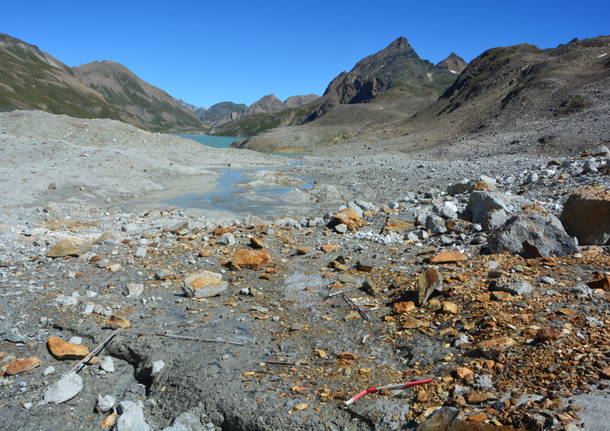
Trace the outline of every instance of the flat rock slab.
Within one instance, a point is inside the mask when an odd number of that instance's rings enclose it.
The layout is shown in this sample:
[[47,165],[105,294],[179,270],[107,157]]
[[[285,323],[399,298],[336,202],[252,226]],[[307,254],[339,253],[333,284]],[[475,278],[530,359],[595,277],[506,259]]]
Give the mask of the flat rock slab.
[[50,352],[55,358],[60,360],[81,359],[89,354],[89,348],[85,345],[70,343],[56,336],[50,336],[47,341],[47,346]]
[[42,364],[42,359],[35,357],[30,357],[25,359],[19,360],[14,360],[5,366],[1,368],[5,375],[13,375],[17,374],[34,369]]
[[453,250],[449,250],[440,253],[434,256],[430,259],[430,263],[436,264],[451,263],[468,260],[468,256],[460,252]]
[[203,298],[214,297],[225,291],[228,287],[228,283],[222,280],[222,274],[209,271],[203,271],[192,274],[184,279],[183,290],[186,297]]
[[83,244],[79,245],[72,241],[67,239],[65,239],[57,243],[51,248],[47,254],[48,257],[56,258],[70,256],[78,256],[90,250],[90,247]]
[[258,250],[246,249],[238,249],[233,255],[232,263],[236,266],[242,268],[247,268],[255,270],[259,270],[266,266],[270,259],[270,255],[266,252]]
[[77,374],[72,372],[61,377],[61,379],[47,389],[44,396],[44,403],[55,403],[57,404],[65,402],[75,397],[83,388],[83,379]]

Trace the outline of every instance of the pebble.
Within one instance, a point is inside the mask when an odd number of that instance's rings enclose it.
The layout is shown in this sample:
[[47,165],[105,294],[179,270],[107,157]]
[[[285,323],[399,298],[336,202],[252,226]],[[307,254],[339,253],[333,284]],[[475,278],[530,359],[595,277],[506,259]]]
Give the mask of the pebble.
[[553,278],[546,276],[540,279],[541,282],[547,284],[552,285],[556,284],[556,282]]
[[47,366],[43,372],[43,375],[46,376],[54,374],[56,371],[54,367],[53,366],[49,366],[48,368]]
[[99,364],[99,368],[104,371],[108,373],[116,372],[115,371],[115,365],[112,357],[110,356],[105,356],[100,360]]
[[236,240],[233,234],[229,232],[222,234],[220,241],[222,244],[229,245],[234,245],[236,244]]
[[98,395],[97,400],[96,408],[98,412],[105,413],[113,409],[113,408],[116,404],[116,399],[113,397],[109,395],[105,395],[105,396]]
[[144,285],[141,283],[127,283],[126,288],[126,293],[128,297],[133,298],[137,298],[143,293],[144,289]]
[[76,336],[72,336],[68,341],[69,343],[78,344],[82,344],[82,337]]
[[159,373],[165,366],[165,364],[163,360],[157,360],[152,363],[152,372],[151,370],[152,375],[155,375]]

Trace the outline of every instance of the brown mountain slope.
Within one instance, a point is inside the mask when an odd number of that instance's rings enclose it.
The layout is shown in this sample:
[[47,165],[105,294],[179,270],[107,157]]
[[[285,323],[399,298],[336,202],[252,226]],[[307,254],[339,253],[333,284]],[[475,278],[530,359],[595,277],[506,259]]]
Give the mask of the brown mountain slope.
[[202,130],[202,124],[189,109],[163,91],[139,79],[128,69],[116,63],[109,62],[93,63],[76,68],[72,68],[34,46],[5,34],[0,34],[0,110],[25,109],[41,110],[53,113],[83,118],[106,118],[120,120],[142,128],[157,131]]
[[468,64],[460,57],[456,53],[451,53],[449,56],[437,64],[437,66],[441,66],[447,68],[450,72],[456,74],[454,75],[459,75],[466,68]]
[[434,154],[444,158],[474,155],[513,154],[523,153],[555,155],[578,152],[601,143],[610,143],[610,37],[606,36],[571,42],[552,49],[540,49],[532,45],[520,45],[490,49],[473,60],[439,99],[413,115],[396,115],[390,120],[375,116],[375,109],[391,112],[386,99],[393,89],[388,90],[372,103],[346,106],[369,107],[372,121],[355,122],[353,127],[323,123],[323,118],[307,125],[277,129],[251,139],[245,143],[250,148],[269,150],[289,145],[304,150],[345,143],[351,146],[362,144],[398,149],[408,152]]
[[162,130],[185,130],[201,128],[201,122],[191,110],[162,90],[147,83],[138,77],[131,71],[121,64],[106,60],[99,62],[94,62],[73,68],[76,76],[86,85],[102,94],[109,103],[131,114],[137,121],[137,125],[141,127]]
[[289,108],[294,108],[309,104],[317,100],[319,96],[315,94],[308,94],[306,95],[301,95],[291,96],[286,99],[283,103]]
[[83,84],[69,67],[57,59],[41,51],[37,47],[5,34],[0,34],[0,110],[21,109],[37,109],[59,114],[65,114],[77,117],[90,118],[98,117],[129,120],[122,117],[120,110],[108,103],[101,94]]
[[368,129],[362,137],[389,139],[409,151],[442,144],[447,151],[459,141],[468,142],[470,138],[504,136],[497,146],[499,152],[549,152],[578,151],[585,147],[609,139],[608,130],[610,110],[610,38],[606,36],[578,41],[544,50],[528,44],[490,49],[472,61],[455,82],[435,103],[411,118]]

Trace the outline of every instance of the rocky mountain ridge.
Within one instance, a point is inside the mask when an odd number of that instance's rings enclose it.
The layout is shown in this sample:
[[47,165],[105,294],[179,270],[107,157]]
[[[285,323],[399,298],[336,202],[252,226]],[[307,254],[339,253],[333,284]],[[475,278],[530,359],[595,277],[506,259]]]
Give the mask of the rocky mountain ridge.
[[[455,73],[449,70],[448,64],[458,70],[466,63],[455,54],[449,56],[447,60],[436,65],[426,60],[422,60],[404,37],[399,37],[382,50],[359,61],[350,72],[342,72],[329,83],[322,97],[302,106],[298,113],[291,112],[281,113],[279,121],[271,115],[257,117],[262,127],[249,127],[249,130],[259,133],[263,130],[277,127],[298,126],[320,119],[316,124],[324,127],[355,128],[360,129],[372,123],[386,122],[401,116],[413,114],[427,106],[439,97],[456,79]],[[241,119],[226,125],[217,132],[221,134],[226,131],[243,129]],[[364,106],[372,102],[379,103],[374,106]],[[250,124],[255,119],[248,119]]]
[[163,91],[143,81],[124,66],[110,61],[96,62],[73,68],[66,65],[59,60],[42,51],[37,47],[5,34],[0,34],[0,110],[23,109],[37,109],[50,112],[84,118],[106,118],[120,120],[137,126],[141,128],[158,131],[183,130],[203,130],[204,126],[191,111],[187,109],[178,101]]
[[[567,43],[554,48],[543,49],[527,44],[489,49],[473,60],[458,76],[450,72],[456,79],[437,99],[425,101],[411,110],[391,110],[398,103],[404,104],[405,99],[398,86],[383,91],[368,104],[337,105],[314,122],[296,127],[279,128],[251,138],[240,145],[249,148],[269,151],[298,142],[299,152],[342,144],[349,145],[378,145],[407,152],[423,152],[434,146],[440,157],[457,157],[470,152],[474,145],[480,152],[517,154],[523,152],[534,154],[560,152],[578,153],[585,147],[608,142],[610,138],[610,59],[610,37],[604,36]],[[447,71],[462,67],[453,55],[437,65]],[[357,110],[363,114],[356,117]]]

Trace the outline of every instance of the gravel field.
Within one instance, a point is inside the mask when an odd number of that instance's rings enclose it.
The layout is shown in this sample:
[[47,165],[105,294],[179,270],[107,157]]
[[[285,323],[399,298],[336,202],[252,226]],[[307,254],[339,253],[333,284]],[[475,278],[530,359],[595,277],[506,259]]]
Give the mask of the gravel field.
[[[504,156],[445,161],[391,151],[381,154],[363,144],[335,156],[323,152],[287,166],[287,159],[241,150],[215,150],[175,137],[151,134],[117,122],[75,119],[36,112],[0,113],[0,189],[4,197],[0,212],[0,401],[5,430],[276,430],[466,430],[479,431],[607,429],[609,392],[610,281],[610,152],[600,146],[581,156],[527,157]],[[163,205],[167,198],[229,190],[234,202],[250,202],[247,213]],[[431,378],[429,382],[413,388],[369,394],[346,408],[344,402],[365,388]],[[238,183],[223,184],[228,166],[238,173]]]

